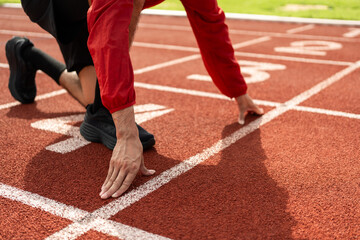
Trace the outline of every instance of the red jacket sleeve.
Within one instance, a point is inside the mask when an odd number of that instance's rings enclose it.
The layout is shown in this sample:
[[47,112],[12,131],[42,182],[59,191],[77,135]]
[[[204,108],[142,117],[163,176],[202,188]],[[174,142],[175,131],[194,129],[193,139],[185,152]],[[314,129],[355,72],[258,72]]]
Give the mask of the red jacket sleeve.
[[120,1],[114,0],[93,0],[88,12],[88,28],[89,32],[88,47],[93,60],[99,84],[102,102],[105,107],[112,113],[135,104],[134,75],[129,53],[129,26],[131,19],[133,4],[133,0],[124,0]]

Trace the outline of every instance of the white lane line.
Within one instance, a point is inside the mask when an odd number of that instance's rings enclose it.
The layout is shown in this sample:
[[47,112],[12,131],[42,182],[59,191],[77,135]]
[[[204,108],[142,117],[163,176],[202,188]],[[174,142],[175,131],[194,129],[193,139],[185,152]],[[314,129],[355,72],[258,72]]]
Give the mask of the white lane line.
[[[141,74],[152,71],[170,66],[171,66],[189,61],[201,58],[201,54],[196,54],[192,55],[177,59],[158,64],[157,64],[139,69],[134,71],[134,75]],[[256,39],[243,42],[238,44],[237,48],[248,46],[251,44],[255,44],[262,41],[265,41],[266,39],[262,37],[257,40]],[[19,105],[21,103],[17,102],[13,102],[6,104],[0,105],[0,110],[8,108]],[[49,93],[50,95],[39,96],[34,100],[39,100],[65,93],[66,92],[67,91],[63,90],[61,91],[65,91],[65,92],[57,93]],[[8,68],[8,64],[1,63],[1,67]],[[51,95],[51,94],[55,94],[56,95]]]
[[[61,240],[68,239],[66,240],[75,239],[84,234],[90,230],[95,230],[105,234],[125,240],[136,240],[140,239],[161,240],[170,240],[168,238],[158,235],[133,227],[117,222],[96,217],[93,217],[93,214],[89,214],[86,218],[81,221],[74,222],[66,227],[50,236],[44,239],[47,240]],[[74,228],[77,231],[73,231]],[[78,233],[81,232],[81,234]]]
[[[265,54],[252,53],[242,52],[235,52],[236,57],[237,56],[241,56],[266,59],[273,59],[285,61],[302,62],[309,63],[326,64],[331,65],[348,66],[352,64],[352,62],[339,61],[318,59],[308,58],[294,57],[284,56]],[[140,47],[152,48],[170,50],[174,50],[190,52],[199,52],[199,49],[197,48],[182,46],[169,45],[165,44],[147,43],[134,43],[133,46]],[[243,43],[233,45],[235,46],[241,44],[245,44]],[[251,40],[249,41],[253,41],[255,40]]]
[[9,65],[5,63],[0,63],[0,68],[7,68],[8,70],[9,66]]
[[208,97],[218,99],[229,100],[231,99],[226,96],[221,94],[205,92],[201,91],[186,89],[184,89],[172,87],[160,85],[152,84],[137,82],[135,82],[133,86],[151,90],[157,90],[166,92],[179,93],[189,95],[204,97]]
[[96,219],[100,218],[107,219],[113,216],[119,212],[137,202],[149,194],[155,191],[175,178],[190,170],[199,164],[223,150],[227,148],[240,139],[256,130],[261,126],[269,122],[303,102],[332,84],[338,81],[360,67],[360,60],[352,65],[344,69],[290,100],[267,113],[225,138],[220,140],[210,147],[204,150],[200,153],[185,160],[173,167],[161,173],[144,184],[102,207],[94,211],[91,216],[92,221],[81,225],[75,224],[70,225],[60,231],[63,235],[71,234],[71,239],[75,239],[83,234],[92,228]]
[[[160,85],[144,83],[139,82],[135,82],[135,87],[153,90],[168,92],[176,93],[195,96],[218,99],[222,100],[233,101],[233,100],[221,94],[205,92],[195,90],[185,89],[178,88]],[[360,119],[360,114],[349,113],[345,112],[330,110],[310,107],[296,106],[292,108],[292,110],[308,112],[328,115],[333,116],[337,116],[349,118],[354,119]],[[255,98],[254,102],[259,105],[263,106],[274,107],[278,107],[284,104],[283,103],[261,100],[256,100]]]
[[22,104],[19,102],[10,102],[12,103],[8,103],[0,105],[0,110],[1,110],[13,107]]
[[[196,90],[178,88],[160,85],[146,83],[136,82],[134,83],[135,87],[137,87],[142,88],[150,90],[156,90],[160,91],[176,93],[194,96],[210,98],[225,100],[231,101],[233,100],[226,96],[221,94],[205,92]],[[265,106],[275,107],[280,105],[280,103],[273,102],[269,101],[259,100],[254,100],[256,104],[259,104]]]
[[316,85],[315,86],[290,100],[285,103],[285,105],[291,106],[293,107],[308,99],[334,83],[338,81],[349,74],[353,72],[360,67],[360,61],[357,61],[357,62],[338,72],[324,81],[321,82]]
[[[325,60],[309,58],[294,57],[284,56],[265,54],[252,53],[244,52],[235,52],[236,57],[237,56],[254,58],[267,59],[271,59],[284,61],[299,62],[309,63],[324,64],[329,65],[348,66],[352,64],[352,62],[340,61],[329,60]],[[199,52],[199,49],[195,48],[181,47],[173,46],[176,47],[172,49],[172,45],[154,44],[147,44],[145,45],[140,45],[136,47],[145,47],[163,49],[168,49],[175,50],[191,52]],[[0,68],[4,68],[8,69],[9,65],[5,63],[0,63]]]
[[198,54],[194,54],[196,55],[193,55],[170,61],[154,65],[140,69],[134,71],[134,74],[141,74],[147,72],[174,65],[197,59],[199,59],[201,56]]
[[[205,92],[201,91],[172,87],[146,83],[136,82],[133,84],[137,87],[151,90],[155,90],[167,92],[177,93],[195,96],[211,98],[231,101],[233,100],[221,94]],[[316,113],[330,115],[334,116],[338,116],[356,119],[360,119],[360,114],[349,113],[338,111],[308,107],[297,106],[292,109],[299,111],[311,112]],[[65,94],[66,90],[63,89],[40,95],[35,98],[36,101],[42,100],[63,94]],[[276,107],[282,104],[281,103],[269,101],[261,100],[253,100],[256,104],[264,106]],[[18,102],[9,103],[0,105],[0,110],[6,109],[15,106],[22,104]]]
[[[158,64],[140,69],[134,71],[134,74],[140,74],[151,71],[159,69],[178,64],[193,60],[200,59],[202,55],[198,54],[194,54],[189,56]],[[234,49],[238,49],[241,48],[260,43],[266,41],[270,40],[272,38],[266,37],[261,37],[259,38],[250,40],[239,43],[234,45]]]
[[29,18],[25,16],[21,15],[22,16],[18,15],[4,14],[0,14],[0,19],[11,20],[29,20]]
[[[309,58],[294,57],[274,55],[266,54],[262,54],[242,52],[235,52],[235,55],[240,56],[242,56],[258,58],[273,59],[285,61],[293,61],[298,62],[313,63],[333,65],[348,66],[352,64],[352,62],[339,61],[329,60],[325,60]],[[190,52],[199,52],[199,49],[197,48],[182,46],[169,45],[165,44],[148,43],[134,42],[133,46],[159,49],[168,50],[174,50]],[[244,42],[245,43],[241,43],[233,45],[237,48],[239,48],[244,46],[248,43]],[[266,37],[257,39],[251,40],[248,41],[260,41],[258,40],[260,39],[267,40]],[[240,44],[244,45],[240,47]]]
[[137,228],[132,227],[110,220],[99,219],[98,221],[93,228],[93,229],[111,236],[119,238],[119,239],[134,240],[144,239],[149,240],[169,240],[169,238],[168,238],[150,233]]
[[60,203],[54,200],[43,197],[37,194],[28,192],[17,188],[0,183],[0,196],[9,199],[20,202],[24,204],[32,207],[37,208],[57,216],[68,219],[72,221],[78,221],[82,219],[90,213],[79,209],[62,203]]
[[271,38],[267,36],[263,37],[262,37],[247,41],[233,45],[233,48],[236,49],[242,48],[245,47],[256,44],[271,40]]
[[[146,83],[136,82],[133,84],[137,87],[151,90],[155,90],[167,92],[177,93],[195,96],[211,98],[231,101],[231,99],[221,94],[205,92],[201,91],[172,87]],[[357,119],[359,119],[359,114],[348,113],[342,112],[323,109],[307,107],[303,107],[297,106],[293,110],[311,112],[335,116],[339,116]],[[37,96],[34,101],[37,101],[57,96],[63,94],[68,93],[63,89],[59,90]],[[281,105],[281,103],[269,101],[261,100],[253,100],[256,104],[264,106],[275,107]],[[0,105],[0,110],[9,108],[22,104],[19,102],[13,102],[9,103]]]
[[192,28],[188,25],[169,25],[165,24],[147,23],[139,23],[138,26],[140,28],[156,29],[159,30],[169,30],[182,31],[186,31],[191,32],[192,30]]
[[34,32],[18,31],[12,30],[8,30],[0,29],[0,34],[7,35],[16,36],[20,36],[35,37],[46,38],[50,39],[54,37],[53,36],[47,33]]
[[212,80],[210,76],[208,75],[193,74],[186,77],[188,78],[186,79],[193,80],[208,82],[212,82]]
[[[352,62],[341,61],[327,60],[308,58],[293,57],[265,54],[252,53],[242,52],[235,52],[235,56],[249,57],[265,59],[273,59],[285,61],[303,62],[307,63],[311,63],[324,64],[333,65],[348,66],[352,64]],[[134,42],[132,46],[167,50],[173,50],[189,52],[199,53],[199,49],[194,47],[180,46],[164,44],[148,43],[138,42]],[[245,46],[251,42],[258,42],[256,41],[262,42],[268,40],[267,37],[260,37],[260,38],[247,41],[233,45],[234,49],[237,49]],[[0,63],[0,68],[9,68],[8,64]]]
[[[60,90],[54,91],[49,93],[43,94],[36,97],[35,96],[35,101],[41,100],[49,98],[63,94],[67,92],[66,90],[62,89]],[[22,104],[19,102],[10,102],[12,103],[2,104],[0,106],[0,110],[1,110],[13,107]]]
[[349,66],[354,63],[352,62],[338,61],[330,60],[325,60],[309,58],[293,57],[276,55],[264,54],[255,53],[243,52],[235,52],[235,56],[248,57],[258,58],[265,59],[271,59],[285,61],[299,62],[310,63],[323,64],[332,65],[345,66]]
[[296,106],[292,109],[294,110],[308,112],[320,114],[326,114],[324,115],[343,117],[353,119],[360,119],[360,114],[349,113],[345,112],[330,110],[323,109],[317,108],[308,107],[302,106]]
[[[158,49],[167,50],[173,50],[191,52],[200,53],[199,48],[194,47],[180,46],[164,44],[149,43],[139,42],[135,42],[134,41],[133,46],[138,47],[142,47]],[[234,49],[237,49],[252,45],[263,42],[271,40],[271,38],[269,37],[262,37],[258,38],[232,45]]]
[[[231,99],[221,94],[205,92],[201,91],[172,87],[146,83],[136,82],[133,84],[137,87],[151,90],[155,90],[167,92],[177,93],[195,96],[211,98],[232,101]],[[355,119],[359,119],[359,114],[341,112],[337,111],[316,108],[308,107],[303,107],[297,106],[293,110],[311,112],[328,115],[346,117]],[[68,93],[63,89],[40,95],[35,98],[35,101],[37,101],[57,96],[63,94]],[[256,104],[264,106],[275,107],[281,105],[281,103],[269,101],[261,100],[253,100]],[[22,104],[19,102],[13,102],[9,103],[0,105],[0,110],[9,108]]]
[[[61,203],[34,193],[23,190],[1,183],[0,184],[0,196],[10,200],[16,201],[25,204],[25,205],[39,209],[59,217],[70,220],[81,226],[83,224],[92,220],[94,223],[94,230],[116,237],[128,240],[129,239],[167,239],[167,238],[144,231],[140,229],[109,220],[101,219],[97,219],[93,220],[91,217],[91,213],[72,206]],[[61,236],[55,236],[51,239],[66,239],[66,234]]]
[[285,33],[267,32],[250,31],[244,30],[230,30],[230,33],[234,34],[243,35],[261,36],[266,35],[271,37],[286,38],[304,39],[317,40],[333,41],[348,42],[360,42],[360,40],[356,39],[352,39],[340,37],[324,36],[322,36],[299,34]]
[[315,26],[314,24],[311,24],[307,25],[295,28],[290,29],[285,32],[293,34],[296,33],[306,31],[314,28]]
[[[259,31],[239,30],[231,29],[228,31],[232,34],[241,35],[260,36],[264,36],[284,38],[308,39],[323,40],[335,41],[350,42],[360,42],[360,39],[354,39],[342,37],[337,37],[317,35],[294,34],[290,33],[285,33],[269,32]],[[184,31],[188,32],[192,31],[191,27],[187,26],[176,25],[158,24],[144,23],[140,23],[139,27],[151,29],[163,30]]]
[[152,48],[156,49],[169,50],[174,50],[191,52],[200,53],[199,48],[195,47],[178,46],[174,45],[163,44],[149,43],[139,42],[135,42],[134,41],[133,46],[140,47]]
[[64,89],[60,89],[62,90],[59,90],[48,93],[40,95],[35,98],[35,101],[40,100],[46,99],[49,98],[63,94],[67,93],[68,92]]

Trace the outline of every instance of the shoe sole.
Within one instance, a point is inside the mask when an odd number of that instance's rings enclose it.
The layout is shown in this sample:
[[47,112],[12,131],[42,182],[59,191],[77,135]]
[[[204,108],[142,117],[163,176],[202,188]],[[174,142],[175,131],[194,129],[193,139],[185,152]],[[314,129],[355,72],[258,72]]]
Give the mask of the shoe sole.
[[15,86],[15,80],[11,80],[14,79],[14,74],[15,70],[10,67],[16,64],[15,56],[11,53],[14,53],[15,51],[15,46],[13,42],[8,42],[6,45],[6,56],[9,64],[10,74],[8,87],[13,97],[20,102],[23,102],[23,100],[17,92]]
[[[92,142],[96,142],[104,144],[106,147],[112,150],[114,149],[116,142],[116,138],[113,138],[112,136],[105,133],[99,129],[85,122],[83,122],[80,127],[80,132],[83,137],[88,141]],[[150,138],[149,140],[145,142],[141,142],[143,146],[143,150],[146,150],[150,148],[155,144],[155,140],[154,138]]]
[[12,69],[11,65],[12,66],[15,66],[16,64],[16,58],[15,53],[16,55],[16,50],[14,42],[10,41],[8,41],[5,47],[6,51],[6,56],[9,64],[10,74],[8,87],[12,96],[17,100],[22,103],[24,104],[33,103],[34,101],[34,99],[26,99],[21,96],[16,90],[15,82],[16,78],[15,75],[16,69]]

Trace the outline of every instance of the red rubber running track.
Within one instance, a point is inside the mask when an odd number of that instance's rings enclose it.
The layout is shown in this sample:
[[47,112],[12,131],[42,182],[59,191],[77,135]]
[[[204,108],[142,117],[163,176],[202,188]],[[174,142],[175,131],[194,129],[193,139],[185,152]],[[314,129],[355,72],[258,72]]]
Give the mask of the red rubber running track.
[[136,116],[141,125],[156,136],[157,143],[153,149],[144,153],[147,166],[157,171],[154,177],[138,176],[127,193],[118,199],[101,200],[98,195],[107,172],[111,151],[102,145],[84,141],[77,131],[84,113],[83,108],[43,73],[37,73],[38,98],[34,104],[20,105],[11,96],[7,87],[9,72],[4,50],[6,41],[14,35],[27,36],[36,46],[62,61],[60,52],[54,39],[30,21],[20,9],[0,8],[0,195],[0,236],[4,239],[166,239],[360,239],[360,233],[360,74],[359,29],[348,27],[232,20],[228,21],[236,54],[249,85],[249,94],[267,111],[263,117],[248,116],[243,127],[237,123],[238,110],[234,102],[222,96],[209,80],[200,58],[197,46],[186,18],[176,17],[143,16],[131,51],[135,72],[137,99]]

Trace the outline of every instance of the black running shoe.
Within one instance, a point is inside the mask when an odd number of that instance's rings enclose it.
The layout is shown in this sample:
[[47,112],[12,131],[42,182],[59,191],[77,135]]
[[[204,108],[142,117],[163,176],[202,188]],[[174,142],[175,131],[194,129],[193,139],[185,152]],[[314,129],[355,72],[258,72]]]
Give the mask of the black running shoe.
[[32,67],[31,63],[25,61],[22,57],[22,51],[26,48],[34,45],[26,38],[14,37],[7,42],[5,47],[7,60],[8,60],[10,71],[9,83],[8,87],[13,97],[17,100],[22,103],[33,103],[36,95],[36,91],[35,78],[36,70]]
[[[114,123],[112,117],[110,113],[107,109],[103,107],[99,109],[93,114],[91,110],[92,103],[86,107],[87,108],[84,120],[80,127],[80,132],[83,137],[87,140],[93,142],[99,142],[103,144],[110,149],[113,149],[117,141],[116,136],[116,131]],[[155,140],[154,136],[137,124],[140,140],[143,146],[143,150],[146,150],[150,148],[155,144]]]

